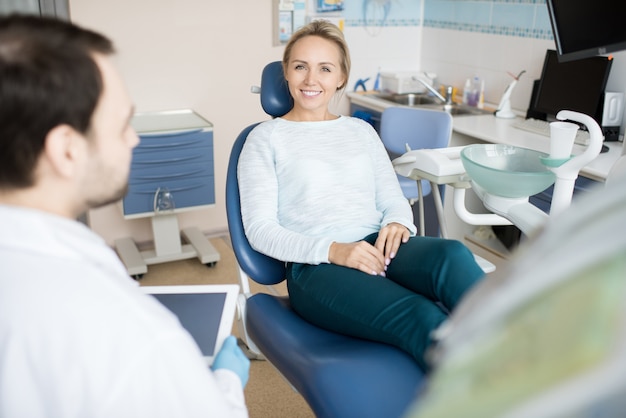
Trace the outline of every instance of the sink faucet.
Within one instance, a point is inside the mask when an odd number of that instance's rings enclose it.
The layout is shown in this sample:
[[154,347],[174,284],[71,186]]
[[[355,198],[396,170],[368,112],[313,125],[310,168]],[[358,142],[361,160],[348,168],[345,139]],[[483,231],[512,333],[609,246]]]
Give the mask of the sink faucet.
[[421,83],[428,90],[435,96],[440,100],[441,100],[445,107],[452,107],[452,93],[453,89],[452,86],[446,86],[446,97],[443,96],[434,88],[427,82],[420,78],[413,75],[412,79]]

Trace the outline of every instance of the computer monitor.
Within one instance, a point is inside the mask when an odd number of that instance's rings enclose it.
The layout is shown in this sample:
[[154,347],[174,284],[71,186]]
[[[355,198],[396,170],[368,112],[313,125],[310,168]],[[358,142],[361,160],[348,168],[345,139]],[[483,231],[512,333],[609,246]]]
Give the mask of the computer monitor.
[[602,121],[603,101],[604,94],[613,58],[598,56],[567,62],[558,62],[556,50],[547,50],[540,80],[537,89],[535,100],[531,107],[534,113],[544,114],[546,120],[554,120],[557,113],[561,110],[570,110],[586,114],[592,117],[601,125]]
[[556,46],[559,61],[564,62],[608,53],[626,49],[626,25],[624,21],[624,15],[621,11],[621,2],[614,0],[546,0]]

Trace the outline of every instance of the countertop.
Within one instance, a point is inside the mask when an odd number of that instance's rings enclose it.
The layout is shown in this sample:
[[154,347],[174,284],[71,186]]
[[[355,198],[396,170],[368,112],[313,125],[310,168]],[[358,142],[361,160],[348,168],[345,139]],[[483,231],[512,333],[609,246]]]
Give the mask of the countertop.
[[[518,119],[503,119],[490,115],[481,115],[477,116],[462,116],[453,118],[453,132],[473,137],[486,142],[507,144],[549,153],[549,138],[545,136],[523,131],[512,126]],[[622,155],[623,142],[604,142],[609,149],[608,153],[602,153],[580,171],[580,175],[599,181],[604,181],[616,160]],[[584,151],[585,146],[574,144],[573,154],[578,155]]]
[[[502,143],[532,149],[548,153],[549,147],[548,137],[521,130],[511,126],[522,117],[514,119],[505,119],[497,118],[491,114],[482,115],[465,115],[453,117],[453,134],[459,134],[474,138],[479,142]],[[580,174],[597,181],[604,181],[616,160],[621,156],[623,147],[622,142],[605,142],[610,151],[600,155],[581,170]],[[360,92],[348,92],[347,95],[351,102],[368,108],[374,111],[382,112],[385,108],[394,106],[394,104],[378,99],[374,95]],[[586,148],[580,145],[574,145],[573,154],[577,155]]]
[[347,92],[348,99],[353,103],[366,107],[375,111],[382,112],[385,108],[389,107],[394,106],[394,104],[377,98],[373,95],[378,92]]

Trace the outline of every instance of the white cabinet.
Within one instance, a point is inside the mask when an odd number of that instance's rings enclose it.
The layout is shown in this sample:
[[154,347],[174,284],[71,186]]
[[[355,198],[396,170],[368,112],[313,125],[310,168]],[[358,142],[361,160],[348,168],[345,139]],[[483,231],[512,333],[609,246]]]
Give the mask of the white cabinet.
[[[115,240],[115,246],[130,275],[138,278],[148,270],[146,265],[196,257],[204,264],[213,265],[219,260],[219,255],[212,245],[197,228],[192,227],[179,230],[177,216],[181,212],[215,205],[215,194],[213,152],[213,125],[191,110],[172,111],[143,113],[134,116],[132,123],[140,138],[140,144],[134,149],[129,180],[129,191],[122,201],[123,216],[127,219],[151,217],[155,249],[140,252],[131,237]],[[186,242],[182,243],[181,234]]]

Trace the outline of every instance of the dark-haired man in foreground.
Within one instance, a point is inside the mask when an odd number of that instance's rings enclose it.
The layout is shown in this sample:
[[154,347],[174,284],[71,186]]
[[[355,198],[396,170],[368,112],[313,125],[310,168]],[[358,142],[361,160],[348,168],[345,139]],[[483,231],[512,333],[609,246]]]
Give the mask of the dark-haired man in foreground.
[[134,108],[126,89],[110,58],[114,48],[106,37],[63,21],[11,15],[0,19],[0,265],[0,416],[13,417],[184,417],[188,416],[247,417],[243,391],[248,377],[249,361],[229,336],[210,371],[191,336],[181,327],[174,315],[143,293],[129,276],[114,252],[94,233],[74,219],[88,210],[117,200],[125,195],[133,147],[139,140],[130,123]]

